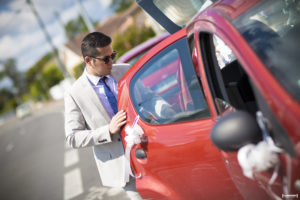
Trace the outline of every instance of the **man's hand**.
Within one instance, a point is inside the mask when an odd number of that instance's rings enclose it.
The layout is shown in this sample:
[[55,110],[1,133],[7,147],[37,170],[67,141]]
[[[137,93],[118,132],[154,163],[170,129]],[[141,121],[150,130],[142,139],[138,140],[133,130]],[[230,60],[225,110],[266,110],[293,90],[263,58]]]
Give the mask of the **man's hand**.
[[111,134],[115,134],[119,132],[121,127],[126,123],[126,113],[122,110],[120,111],[114,116],[113,116],[111,121],[109,125],[109,131]]

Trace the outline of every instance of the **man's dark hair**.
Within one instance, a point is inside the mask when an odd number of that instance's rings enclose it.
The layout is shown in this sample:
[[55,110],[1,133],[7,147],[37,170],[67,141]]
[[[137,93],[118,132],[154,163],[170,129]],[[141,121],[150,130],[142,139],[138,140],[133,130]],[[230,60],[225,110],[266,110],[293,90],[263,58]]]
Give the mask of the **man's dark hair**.
[[108,36],[100,32],[92,32],[85,36],[81,44],[81,49],[83,58],[86,56],[93,56],[95,57],[99,55],[99,52],[95,49],[97,48],[101,48],[107,46],[111,44],[111,38]]

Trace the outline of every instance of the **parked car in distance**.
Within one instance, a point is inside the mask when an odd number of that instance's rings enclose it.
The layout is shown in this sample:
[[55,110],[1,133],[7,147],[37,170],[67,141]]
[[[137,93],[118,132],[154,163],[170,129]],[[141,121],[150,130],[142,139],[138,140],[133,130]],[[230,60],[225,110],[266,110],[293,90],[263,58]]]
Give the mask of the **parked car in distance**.
[[25,117],[30,115],[32,111],[32,105],[28,102],[26,102],[22,104],[18,106],[17,106],[16,110],[16,114],[17,118],[21,119],[25,118]]
[[[293,197],[298,198],[300,191],[300,69],[300,1],[286,0],[230,0],[208,1],[180,0],[174,1],[138,0],[137,3],[168,31],[171,35],[163,40],[150,50],[135,63],[119,82],[118,108],[127,112],[127,126],[132,126],[138,118],[137,124],[144,130],[144,136],[140,143],[133,146],[130,155],[131,167],[136,177],[136,187],[143,199],[199,200],[204,199],[281,199]],[[281,150],[272,152],[272,156],[276,156],[276,162],[266,163],[268,159],[262,159],[260,164],[270,166],[262,171],[251,168],[252,178],[246,175],[237,158],[238,151],[249,143],[255,146],[269,137],[275,143],[273,147]],[[124,127],[122,134],[124,145],[126,145]],[[232,127],[235,127],[235,134],[231,133]],[[256,154],[258,159],[262,154]]]
[[161,41],[163,40],[170,35],[168,32],[166,32],[162,34],[152,38],[135,47],[124,54],[115,62],[118,63],[129,63],[131,66],[148,51],[157,44]]

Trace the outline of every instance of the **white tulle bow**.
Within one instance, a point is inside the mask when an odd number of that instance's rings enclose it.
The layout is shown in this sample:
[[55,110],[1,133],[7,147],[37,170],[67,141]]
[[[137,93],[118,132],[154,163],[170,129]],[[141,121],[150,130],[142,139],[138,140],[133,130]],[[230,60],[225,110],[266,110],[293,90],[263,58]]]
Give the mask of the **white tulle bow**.
[[141,137],[143,136],[144,132],[143,130],[137,123],[140,117],[138,115],[135,119],[134,123],[130,126],[126,126],[125,129],[125,131],[126,135],[124,139],[126,143],[125,156],[126,160],[125,169],[125,177],[128,178],[128,179],[127,183],[129,181],[129,175],[135,177],[132,173],[130,163],[130,153],[133,146],[133,145],[141,143]]

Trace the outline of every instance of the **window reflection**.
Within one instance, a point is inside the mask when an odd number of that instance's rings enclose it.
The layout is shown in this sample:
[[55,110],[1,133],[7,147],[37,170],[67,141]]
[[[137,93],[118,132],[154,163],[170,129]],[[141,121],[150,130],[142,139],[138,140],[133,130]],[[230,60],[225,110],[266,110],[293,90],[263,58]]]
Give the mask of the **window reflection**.
[[[164,124],[183,121],[192,120],[209,116],[208,108],[199,85],[199,83],[195,73],[191,75],[188,83],[186,80],[186,71],[184,70],[179,50],[174,48],[155,57],[152,62],[145,66],[143,68],[134,78],[131,85],[131,94],[134,105],[141,118],[145,121],[152,124]],[[192,65],[187,67],[193,68]]]
[[298,65],[300,61],[300,1],[288,0],[267,0],[258,4],[242,15],[235,20],[234,19],[234,24],[261,60],[278,81],[294,98],[300,102],[300,69]]

